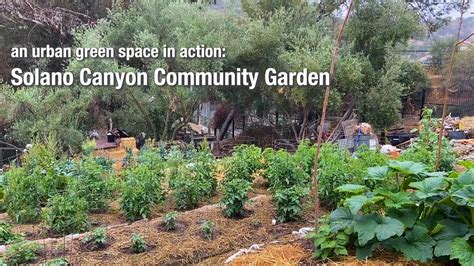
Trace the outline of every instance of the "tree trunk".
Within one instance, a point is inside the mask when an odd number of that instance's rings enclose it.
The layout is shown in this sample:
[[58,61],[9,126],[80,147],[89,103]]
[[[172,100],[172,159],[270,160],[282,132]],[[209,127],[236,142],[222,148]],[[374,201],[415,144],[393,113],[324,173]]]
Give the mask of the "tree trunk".
[[130,89],[127,89],[128,92],[139,109],[143,116],[150,129],[152,130],[154,139],[157,141],[158,139],[158,135],[154,126],[148,115],[141,104],[137,99]]

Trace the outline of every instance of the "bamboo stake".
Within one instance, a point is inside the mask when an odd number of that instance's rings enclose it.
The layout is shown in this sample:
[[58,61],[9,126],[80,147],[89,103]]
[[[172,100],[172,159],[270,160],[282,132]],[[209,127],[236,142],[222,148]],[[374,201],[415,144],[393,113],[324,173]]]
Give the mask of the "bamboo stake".
[[351,12],[355,0],[352,0],[350,3],[342,25],[340,27],[332,53],[332,58],[329,75],[330,79],[330,83],[326,86],[324,99],[321,117],[318,134],[317,145],[314,164],[313,187],[313,194],[315,202],[315,227],[317,228],[319,225],[319,216],[320,211],[318,190],[318,170],[319,166],[318,162],[321,146],[323,129],[325,121],[327,107],[329,103],[329,98],[331,90],[331,85],[334,79],[335,69],[340,42],[342,38],[343,33]]
[[436,162],[436,170],[439,170],[441,159],[442,144],[442,140],[444,135],[444,125],[446,117],[449,94],[449,87],[451,86],[451,82],[456,53],[457,51],[457,46],[460,40],[460,35],[462,26],[464,11],[465,0],[462,0],[461,4],[461,8],[460,12],[461,12],[458,30],[456,40],[453,46],[451,54],[450,61],[448,67],[448,71],[446,77],[445,88],[443,102],[443,110],[442,114],[441,127],[439,132],[438,141],[438,146]]

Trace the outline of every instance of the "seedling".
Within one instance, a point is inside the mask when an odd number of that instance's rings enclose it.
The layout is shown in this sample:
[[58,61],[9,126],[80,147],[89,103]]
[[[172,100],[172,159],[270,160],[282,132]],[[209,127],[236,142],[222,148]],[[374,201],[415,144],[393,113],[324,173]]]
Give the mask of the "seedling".
[[142,253],[146,251],[148,247],[147,243],[146,242],[140,234],[136,233],[134,233],[131,238],[131,244],[132,242],[131,249],[134,253]]
[[170,231],[175,230],[177,226],[178,211],[172,211],[163,216],[162,220],[165,225],[166,229]]
[[201,226],[201,231],[203,235],[206,239],[210,239],[214,236],[215,230],[215,223],[211,221],[207,221],[207,220],[203,222]]

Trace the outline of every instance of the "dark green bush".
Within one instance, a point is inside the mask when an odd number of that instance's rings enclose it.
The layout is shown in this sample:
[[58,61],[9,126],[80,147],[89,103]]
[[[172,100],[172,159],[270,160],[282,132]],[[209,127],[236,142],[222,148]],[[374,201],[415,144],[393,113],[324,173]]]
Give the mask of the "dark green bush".
[[44,221],[51,231],[60,235],[66,235],[72,233],[77,233],[85,231],[90,227],[89,222],[86,201],[72,193],[66,193],[62,195],[57,195],[50,198],[44,213]]
[[124,171],[123,176],[125,180],[121,188],[121,193],[120,202],[121,208],[128,220],[135,220],[150,217],[152,205],[160,203],[164,200],[161,184],[161,178],[160,174],[149,169],[147,165],[139,165],[135,167]]
[[284,188],[274,191],[273,196],[273,201],[275,202],[277,210],[277,222],[284,222],[293,221],[299,218],[303,210],[303,201],[309,194],[309,189],[305,187],[295,185],[288,188]]
[[108,208],[110,199],[112,198],[115,187],[115,182],[114,178],[110,176],[109,172],[96,160],[92,157],[85,157],[76,165],[75,178],[73,184],[73,189],[78,196],[86,201],[87,207],[90,212],[105,212]]
[[224,212],[225,216],[230,217],[236,217],[241,216],[244,205],[248,199],[248,192],[251,187],[251,183],[244,179],[233,179],[224,181],[221,186],[222,194],[221,202],[225,207]]
[[41,213],[39,183],[35,177],[29,174],[25,168],[12,168],[7,173],[8,184],[5,189],[5,201],[7,208],[7,212],[10,218],[16,223],[31,223],[39,221]]
[[173,178],[171,187],[172,191],[173,198],[175,199],[177,209],[191,209],[196,207],[201,199],[201,193],[202,189],[201,185],[205,185],[197,182],[197,179],[193,178],[189,170],[180,170],[177,176]]

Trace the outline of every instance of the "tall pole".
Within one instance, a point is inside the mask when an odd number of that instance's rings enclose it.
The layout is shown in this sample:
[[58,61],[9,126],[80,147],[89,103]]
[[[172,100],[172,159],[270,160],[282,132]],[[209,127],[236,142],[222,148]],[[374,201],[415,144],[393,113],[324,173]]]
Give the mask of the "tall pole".
[[457,50],[457,46],[459,42],[463,19],[464,11],[465,0],[462,0],[460,13],[461,12],[459,24],[457,34],[456,41],[454,42],[448,67],[448,71],[446,77],[444,94],[443,101],[443,110],[442,114],[441,127],[439,132],[438,141],[438,146],[436,162],[436,170],[439,170],[440,166],[442,149],[442,142],[444,134],[444,129],[445,131],[444,125],[446,118],[447,112],[447,108],[449,96],[449,89],[451,84],[453,69],[455,62],[455,58]]
[[326,116],[327,107],[329,103],[329,99],[331,91],[331,84],[333,83],[338,52],[339,47],[345,27],[349,18],[355,0],[352,0],[349,5],[348,9],[343,22],[339,30],[336,40],[335,45],[332,52],[332,59],[329,72],[330,82],[326,87],[319,128],[318,127],[318,132],[317,145],[314,164],[313,187],[312,193],[314,197],[315,210],[315,226],[318,227],[319,225],[319,208],[318,181],[318,170],[319,166],[318,161],[319,156],[321,147],[323,130]]

